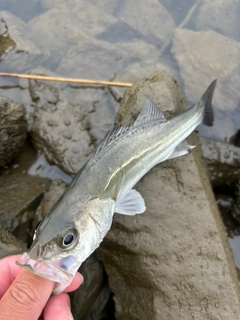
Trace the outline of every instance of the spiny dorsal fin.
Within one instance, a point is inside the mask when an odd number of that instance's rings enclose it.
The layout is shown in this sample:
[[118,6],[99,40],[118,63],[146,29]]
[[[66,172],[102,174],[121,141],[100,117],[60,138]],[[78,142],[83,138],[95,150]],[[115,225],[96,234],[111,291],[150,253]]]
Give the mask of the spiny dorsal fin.
[[140,113],[133,126],[138,126],[145,123],[151,121],[149,120],[154,120],[158,119],[162,121],[163,122],[167,122],[167,120],[164,115],[161,111],[153,102],[149,97],[147,97],[144,104],[142,109]]
[[167,122],[166,118],[165,118],[163,113],[159,109],[152,101],[148,96],[145,101],[144,105],[139,115],[133,125],[129,127],[123,126],[115,126],[107,132],[105,136],[101,141],[97,147],[92,157],[93,158],[97,154],[108,144],[112,141],[134,128],[139,127],[151,121],[151,120],[155,120],[157,119],[161,121],[163,123]]
[[100,142],[99,144],[95,150],[92,156],[93,157],[97,154],[108,144],[112,141],[114,140],[121,135],[126,134],[124,133],[128,132],[131,127],[121,126],[115,126],[107,132],[104,137]]

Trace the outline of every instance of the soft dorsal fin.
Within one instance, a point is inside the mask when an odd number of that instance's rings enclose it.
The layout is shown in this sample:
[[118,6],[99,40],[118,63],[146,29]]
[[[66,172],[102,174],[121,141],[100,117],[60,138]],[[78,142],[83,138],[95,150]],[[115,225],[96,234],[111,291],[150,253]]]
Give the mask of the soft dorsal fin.
[[154,103],[149,97],[147,97],[144,104],[142,109],[133,126],[137,126],[141,124],[143,124],[150,121],[151,120],[155,120],[157,119],[162,121],[163,122],[167,122],[167,120],[162,112]]

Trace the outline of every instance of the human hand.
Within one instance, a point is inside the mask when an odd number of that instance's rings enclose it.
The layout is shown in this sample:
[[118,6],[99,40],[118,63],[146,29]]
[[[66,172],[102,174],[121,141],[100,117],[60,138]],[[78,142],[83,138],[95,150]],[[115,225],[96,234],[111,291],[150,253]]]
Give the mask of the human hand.
[[70,301],[66,292],[70,292],[75,290],[82,284],[83,279],[79,272],[77,273],[72,282],[63,292],[55,296],[50,296],[54,288],[55,283],[51,281],[38,276],[16,265],[15,262],[20,258],[20,254],[14,256],[10,256],[0,260],[0,320],[35,320],[39,319],[50,320],[69,320],[73,319],[70,309]]

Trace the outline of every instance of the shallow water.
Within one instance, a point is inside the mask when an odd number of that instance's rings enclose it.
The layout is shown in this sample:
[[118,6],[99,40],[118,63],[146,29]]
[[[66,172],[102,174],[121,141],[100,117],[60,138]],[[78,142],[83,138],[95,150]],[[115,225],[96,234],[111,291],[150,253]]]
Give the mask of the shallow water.
[[[239,130],[240,112],[240,98],[238,93],[230,95],[224,84],[229,82],[232,90],[238,91],[240,78],[238,69],[233,76],[233,70],[239,66],[240,31],[238,19],[239,6],[238,1],[233,0],[220,6],[220,2],[214,1],[210,4],[206,1],[174,1],[158,0],[159,5],[153,1],[139,1],[137,8],[134,1],[66,1],[12,1],[0,0],[0,10],[6,10],[15,16],[10,18],[1,12],[1,31],[0,40],[2,44],[0,52],[0,70],[11,72],[34,72],[44,67],[43,73],[48,74],[55,73],[61,76],[69,76],[83,78],[104,79],[108,80],[116,78],[125,81],[135,81],[150,74],[156,69],[164,68],[178,80],[184,91],[189,103],[193,103],[205,89],[213,78],[219,78],[221,94],[217,92],[214,101],[216,123],[213,130],[200,127],[200,135],[218,140],[227,140]],[[26,93],[27,81],[25,89],[22,81],[8,78],[0,78],[0,94],[6,95],[23,103],[27,103]],[[215,31],[217,37],[213,36],[214,44],[200,37],[202,33]],[[191,30],[195,33],[192,39],[185,33],[178,37],[176,32],[180,30]],[[209,54],[200,58],[197,53],[200,49]],[[196,47],[192,40],[199,39],[200,48]],[[231,19],[225,27],[221,22],[224,17],[226,21]],[[226,90],[226,100],[221,103],[224,90]],[[117,90],[121,97],[124,90]],[[20,24],[22,30],[16,31]],[[226,40],[226,47],[221,46]],[[229,46],[233,47],[229,54]],[[79,91],[85,90],[74,87]],[[181,57],[183,53],[186,61]]]

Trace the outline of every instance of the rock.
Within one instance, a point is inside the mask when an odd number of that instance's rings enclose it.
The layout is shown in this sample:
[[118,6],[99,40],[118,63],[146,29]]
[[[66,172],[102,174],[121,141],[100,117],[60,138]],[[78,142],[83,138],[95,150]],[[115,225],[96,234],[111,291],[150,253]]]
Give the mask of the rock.
[[45,193],[43,198],[35,213],[33,224],[33,228],[32,232],[34,232],[36,226],[39,221],[43,219],[47,212],[49,211],[62,195],[66,189],[66,185],[62,180],[58,179],[54,180],[53,180],[49,188],[48,192]]
[[240,179],[240,148],[234,146],[229,144],[217,141],[210,140],[202,138],[200,140],[202,152],[205,159],[207,163],[208,169],[208,174],[210,178],[213,187],[220,187],[224,186],[233,187]]
[[183,80],[185,93],[188,100],[191,104],[197,101],[209,85],[215,78],[219,78],[213,101],[215,120],[215,124],[213,128],[198,128],[202,136],[223,141],[227,139],[239,129],[239,122],[240,116],[239,107],[239,94],[238,90],[240,82],[240,70],[239,66],[240,52],[240,43],[237,42],[212,31],[202,32],[195,32],[188,30],[180,29],[176,29],[175,36],[173,42],[172,52],[177,60],[180,70],[181,76]]
[[240,35],[238,31],[240,28],[239,14],[240,10],[240,5],[238,0],[232,0],[228,1],[220,0],[214,0],[210,2],[206,0],[200,2],[201,3],[197,14],[194,18],[195,26],[196,26],[196,30],[201,31],[206,31],[210,29],[220,33],[227,37],[232,38],[239,41],[240,39]]
[[[179,75],[174,68],[170,62],[171,61],[165,60],[160,63],[157,58],[157,60],[152,58],[152,59],[147,60],[143,60],[139,65],[139,62],[136,62],[118,72],[115,78],[114,77],[114,81],[121,82],[134,83],[140,80],[157,71],[163,70],[167,72],[176,79],[180,81]],[[113,87],[112,86],[111,91],[119,102],[120,101],[122,100],[125,91],[127,89],[123,87]]]
[[[195,148],[192,153],[186,156],[167,161],[154,168],[138,183],[136,188],[145,200],[147,209],[144,214],[133,216],[114,215],[113,224],[109,232],[98,250],[98,254],[103,262],[109,277],[110,286],[114,293],[114,297],[117,319],[187,319],[238,319],[239,309],[239,291],[235,268],[229,249],[226,245],[226,237],[206,173],[203,166],[199,149]],[[146,84],[145,89],[142,81],[126,91],[124,106],[120,108],[117,120],[124,124],[134,120],[142,107],[142,102],[137,106],[132,102],[143,98],[143,91],[154,98],[156,105],[160,101],[168,107],[171,113],[182,110],[185,106],[184,99],[179,94],[177,86],[175,96],[170,95],[174,88],[174,82],[169,86],[170,81],[168,77],[161,73],[150,77]],[[156,94],[155,87],[170,87],[162,96],[160,90]],[[178,102],[178,109],[169,101],[174,101],[176,97],[180,98]]]
[[[49,162],[59,166],[64,171],[68,173],[76,173],[86,161],[94,149],[92,139],[89,133],[90,123],[90,115],[94,110],[94,101],[98,101],[98,92],[94,91],[96,95],[93,97],[93,91],[85,89],[84,94],[72,89],[66,89],[67,85],[61,91],[61,85],[57,84],[54,87],[45,82],[43,83],[35,81],[30,81],[30,90],[33,102],[35,106],[33,117],[34,121],[30,133],[32,137],[35,148],[45,155],[46,158]],[[91,100],[88,96],[91,95]]]
[[[15,16],[10,13],[6,11],[0,11],[0,29],[2,30],[0,35],[1,41],[0,55],[1,59],[1,70],[4,70],[6,72],[25,72],[28,68],[33,66],[36,62],[39,64],[48,57],[47,51],[43,54],[31,39],[29,36],[29,29],[24,22]],[[39,40],[39,37],[34,38]]]
[[1,96],[0,99],[0,160],[0,166],[3,166],[14,158],[19,151],[23,145],[26,138],[27,132],[27,122],[25,118],[25,110],[22,104],[16,102],[6,97]]
[[0,176],[0,192],[1,196],[0,201],[0,222],[6,229],[14,234],[17,238],[26,243],[30,241],[32,223],[35,211],[40,202],[44,192],[45,192],[49,185],[49,180],[30,176],[26,174],[8,174]]
[[12,255],[23,253],[25,250],[26,252],[26,248],[25,244],[20,241],[16,238],[2,226],[1,222],[0,224],[0,259],[1,259],[7,256]]
[[114,124],[115,117],[117,110],[119,106],[119,102],[114,99],[113,98],[106,89],[103,93],[100,100],[94,103],[94,108],[95,108],[94,112],[91,113],[90,118],[90,129],[89,131],[91,136],[94,140],[94,145],[97,145],[103,138],[106,132],[110,129],[111,129]]
[[[147,79],[142,80],[138,82],[126,90],[124,97],[123,103],[117,113],[116,118],[116,123],[122,123],[128,126],[136,119],[138,114],[144,103],[147,95],[156,104],[157,104],[162,111],[166,116],[166,117],[173,116],[175,111],[177,107],[181,110],[187,107],[184,99],[183,99],[179,88],[175,80],[164,71],[160,71],[153,74]],[[128,106],[131,105],[131,108]]]
[[106,314],[106,306],[108,302],[111,292],[103,266],[102,262],[99,261],[93,253],[82,265],[78,271],[84,276],[84,282],[82,286],[76,291],[71,294],[72,310],[75,319],[82,320],[101,320]]
[[[106,312],[106,308],[110,295],[110,290],[105,272],[102,264],[93,253],[81,266],[79,270],[84,278],[84,283],[74,292],[70,294],[72,305],[72,311],[75,319],[81,320],[91,320],[89,319],[99,320],[103,319],[102,317]],[[35,221],[35,226],[40,219],[41,221],[46,214],[59,199],[66,189],[66,184],[59,180],[54,180],[51,185],[48,192],[44,196],[42,201],[36,212]],[[90,315],[94,315],[93,319]]]

